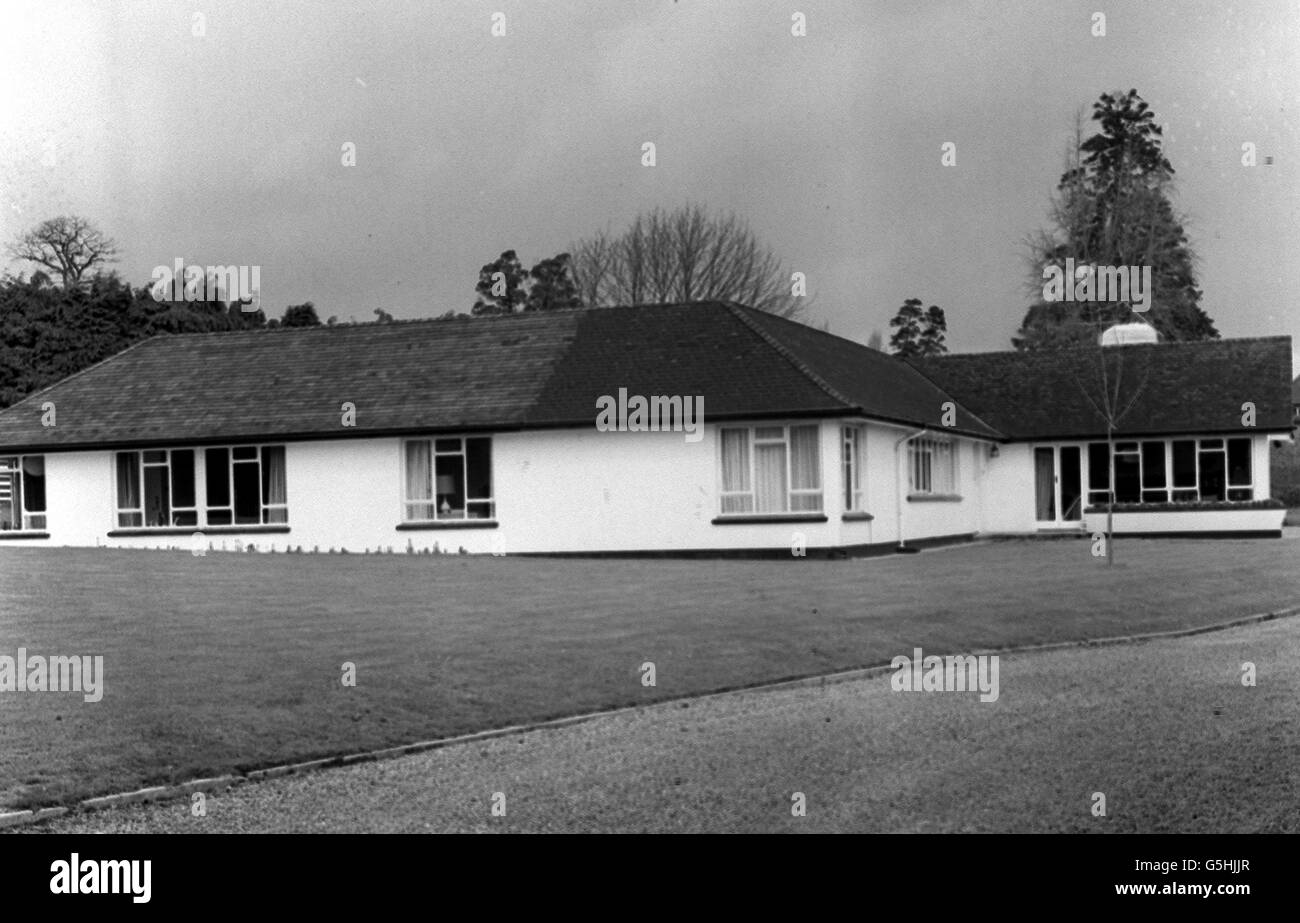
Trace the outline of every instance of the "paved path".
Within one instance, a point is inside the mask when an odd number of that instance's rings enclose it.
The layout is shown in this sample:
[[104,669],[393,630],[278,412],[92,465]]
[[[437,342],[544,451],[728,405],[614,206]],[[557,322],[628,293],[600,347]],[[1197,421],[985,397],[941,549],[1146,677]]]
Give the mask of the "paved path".
[[[207,797],[207,817],[193,818],[188,801],[173,801],[68,817],[40,829],[59,831],[275,832],[632,831],[945,831],[1300,832],[1300,617],[1179,640],[1002,657],[999,701],[985,704],[968,694],[893,694],[887,676],[821,687],[745,693],[654,707],[579,725],[233,788]],[[1243,660],[1256,663],[1259,686],[1245,689],[1239,681]],[[1108,817],[1095,819],[1089,811],[1093,791],[1106,793]],[[791,793],[806,794],[807,817],[791,816]],[[505,793],[506,817],[491,817],[492,792]]]

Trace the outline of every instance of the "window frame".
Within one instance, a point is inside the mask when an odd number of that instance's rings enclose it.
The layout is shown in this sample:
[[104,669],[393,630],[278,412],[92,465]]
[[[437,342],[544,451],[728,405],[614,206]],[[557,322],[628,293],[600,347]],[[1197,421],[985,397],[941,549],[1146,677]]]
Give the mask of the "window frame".
[[[9,497],[12,508],[14,476],[18,478],[18,503],[15,509],[16,519],[7,529],[0,521],[0,533],[45,532],[48,528],[48,505],[47,462],[45,454],[16,454],[0,456],[0,471],[8,475]],[[29,460],[38,460],[42,469],[40,477],[43,482],[42,486],[43,508],[39,510],[29,509],[28,505],[31,492],[26,481],[29,476],[25,469],[25,463]],[[12,460],[12,468],[1,463]]]
[[[719,518],[782,517],[804,518],[825,515],[825,478],[823,473],[822,430],[820,422],[763,422],[719,426],[717,465]],[[784,445],[784,508],[777,510],[758,509],[758,447]],[[725,433],[745,432],[744,445],[748,464],[746,474],[747,490],[725,490],[726,478]],[[793,441],[792,431],[798,429],[810,430],[816,454],[813,466],[815,487],[795,487]],[[749,500],[746,509],[726,510],[727,500],[736,498]],[[781,429],[781,436],[759,436],[757,431]],[[795,506],[795,498],[813,502],[813,506]]]
[[[1252,502],[1257,488],[1253,440],[1251,436],[1219,435],[1166,436],[1157,438],[1115,439],[1115,455],[1128,454],[1120,451],[1120,445],[1136,445],[1138,501],[1126,501],[1114,496],[1114,487],[1108,480],[1111,459],[1108,442],[1092,440],[1087,443],[1089,460],[1088,495],[1090,506],[1104,506],[1113,496],[1116,503],[1204,503],[1202,456],[1212,454],[1220,455],[1223,459],[1224,481],[1223,498],[1209,498],[1217,502]],[[1231,443],[1246,443],[1246,482],[1234,482],[1229,457]],[[1157,462],[1161,467],[1163,486],[1149,485],[1147,445],[1158,443],[1164,447]],[[1183,446],[1190,444],[1192,484],[1179,479],[1179,469],[1175,462],[1175,445]],[[1093,463],[1093,446],[1105,449],[1106,465],[1099,481],[1094,478],[1098,468]]]
[[955,497],[960,495],[959,443],[955,438],[927,434],[908,441],[908,497]]
[[[497,513],[494,439],[491,435],[475,434],[435,435],[408,437],[401,440],[399,456],[399,522],[404,525],[452,524],[463,523],[487,524],[497,522]],[[437,460],[441,458],[461,458],[460,473],[463,494],[460,515],[443,515],[438,503],[437,482],[438,475]],[[426,444],[428,448],[430,487],[430,498],[413,498],[409,496],[410,481],[408,471],[411,444]],[[488,497],[470,496],[469,441],[481,441],[487,445],[487,469]],[[412,507],[431,505],[435,514],[433,518],[418,517],[411,514]],[[438,449],[438,443],[453,441],[460,443],[457,449]],[[471,507],[487,510],[485,516],[470,516]]]
[[865,424],[849,424],[841,427],[840,439],[841,451],[841,469],[843,492],[844,512],[866,512],[866,490],[865,463],[867,436],[867,428]]
[[[153,447],[118,450],[111,453],[111,471],[113,495],[112,532],[155,532],[159,534],[216,530],[233,533],[285,529],[289,526],[288,495],[287,444],[271,442],[267,443],[229,443],[191,446]],[[257,465],[258,521],[254,523],[235,521],[235,463]],[[147,467],[166,470],[169,513],[167,524],[151,525],[147,523],[144,506]],[[175,505],[175,453],[192,453],[192,504],[181,506]],[[225,452],[227,504],[215,505],[210,503],[208,484],[213,472],[209,464],[209,452]],[[122,456],[135,456],[134,470],[140,495],[138,507],[122,507],[119,461]],[[278,451],[285,484],[283,502],[273,503],[268,501],[266,485],[268,452]],[[194,523],[176,523],[176,513],[193,513]],[[255,459],[235,458],[235,450],[254,450]],[[211,513],[229,513],[229,522],[212,522]],[[163,461],[146,461],[146,455],[160,452],[164,454]],[[139,524],[123,523],[122,516],[139,516]],[[273,516],[274,511],[282,514],[280,518]]]

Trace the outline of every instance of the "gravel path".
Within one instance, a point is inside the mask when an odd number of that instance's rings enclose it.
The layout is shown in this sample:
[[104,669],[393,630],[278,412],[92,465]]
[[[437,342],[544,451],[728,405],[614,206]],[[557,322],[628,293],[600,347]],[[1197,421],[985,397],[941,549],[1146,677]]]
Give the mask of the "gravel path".
[[[567,727],[254,784],[207,796],[207,816],[194,818],[186,800],[73,815],[29,832],[529,832],[926,831],[1300,832],[1300,617],[1287,619],[1174,641],[1007,656],[1000,661],[1000,699],[988,704],[967,693],[891,693],[888,675],[821,687],[742,693],[659,706]],[[1257,665],[1258,687],[1246,688],[1239,682],[1244,660]],[[1106,793],[1107,817],[1091,816],[1091,793]],[[791,794],[806,794],[807,817],[791,816]],[[505,793],[506,817],[491,816],[493,792]]]

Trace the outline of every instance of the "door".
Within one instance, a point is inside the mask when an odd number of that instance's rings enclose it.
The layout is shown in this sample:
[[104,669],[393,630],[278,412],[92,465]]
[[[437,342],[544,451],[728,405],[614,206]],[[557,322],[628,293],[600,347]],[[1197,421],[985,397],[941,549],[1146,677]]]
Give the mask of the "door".
[[1041,528],[1058,528],[1078,525],[1082,519],[1081,450],[1079,446],[1039,446],[1034,449],[1036,523]]

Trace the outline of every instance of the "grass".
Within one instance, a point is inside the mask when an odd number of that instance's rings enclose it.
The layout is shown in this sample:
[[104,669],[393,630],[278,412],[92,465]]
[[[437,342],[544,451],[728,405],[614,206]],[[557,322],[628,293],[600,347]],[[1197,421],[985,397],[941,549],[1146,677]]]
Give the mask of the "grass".
[[[0,807],[11,809],[588,711],[884,662],[917,646],[936,653],[1194,627],[1300,602],[1300,575],[1294,541],[1120,541],[1113,569],[1091,557],[1087,540],[999,542],[863,561],[618,561],[467,557],[213,554],[89,549],[0,549],[0,653],[104,654],[105,694],[101,703],[84,703],[76,693],[0,693]],[[643,687],[639,667],[653,661],[658,685]],[[343,662],[356,664],[356,688],[341,685]]]

